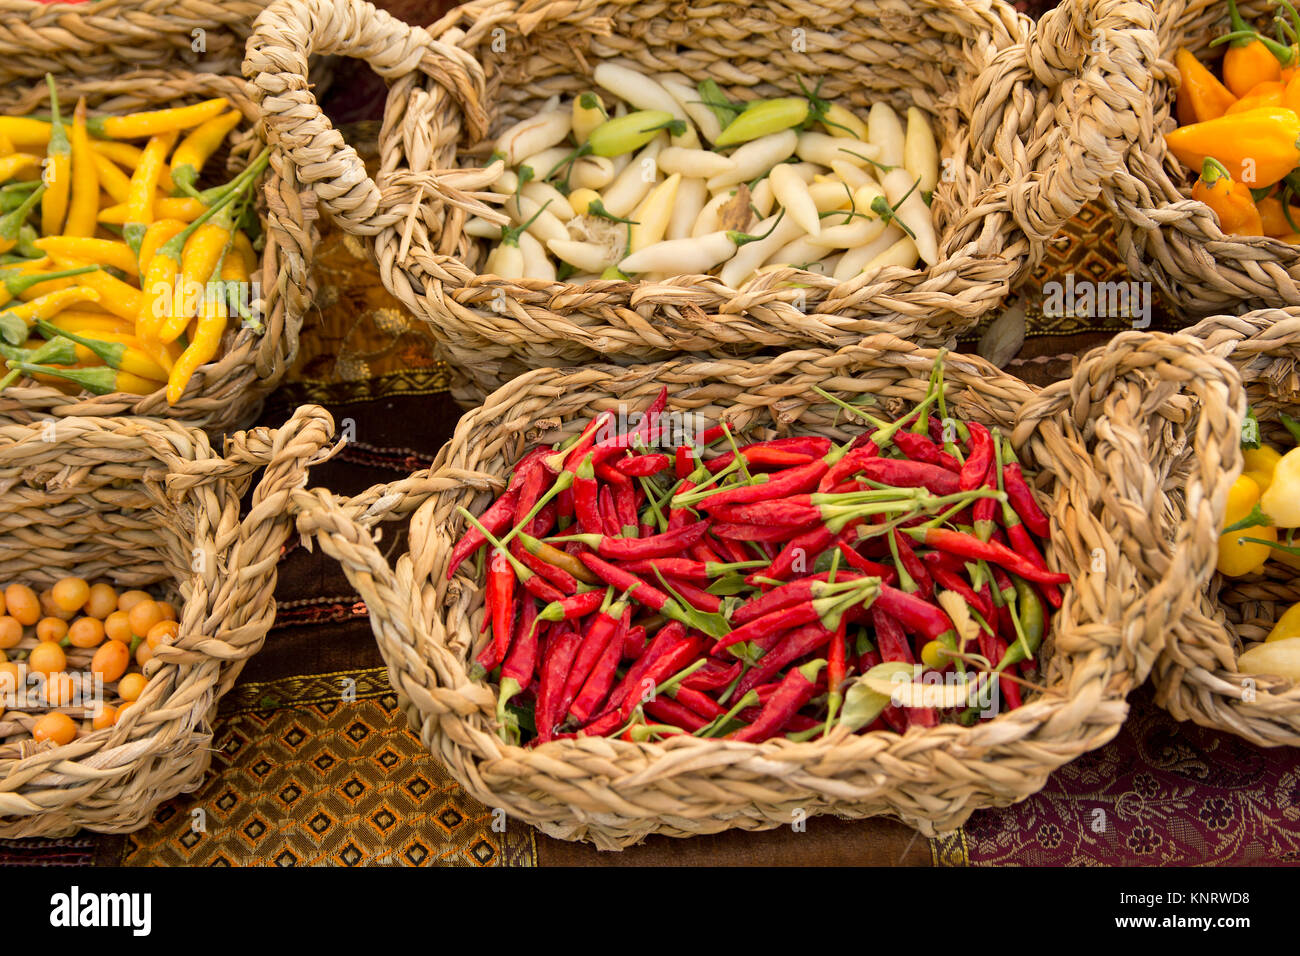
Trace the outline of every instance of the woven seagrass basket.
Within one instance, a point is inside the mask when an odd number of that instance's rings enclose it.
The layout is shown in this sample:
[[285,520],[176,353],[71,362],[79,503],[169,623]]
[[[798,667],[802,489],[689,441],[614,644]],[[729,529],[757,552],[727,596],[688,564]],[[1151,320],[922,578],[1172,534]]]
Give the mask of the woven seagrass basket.
[[[230,688],[246,660],[260,648],[275,613],[276,562],[293,525],[287,511],[288,496],[306,483],[308,466],[326,457],[334,422],[322,408],[304,405],[279,429],[259,428],[233,435],[223,455],[202,432],[172,422],[129,417],[64,419],[45,424],[0,424],[0,538],[3,542],[0,580],[47,586],[62,575],[107,579],[119,587],[146,588],[171,600],[179,610],[179,633],[172,643],[160,644],[145,668],[147,690],[113,727],[86,733],[64,746],[33,741],[28,729],[45,710],[9,710],[0,715],[0,837],[63,836],[82,827],[112,833],[140,828],[160,802],[198,786],[211,758],[212,719],[218,699]],[[88,667],[92,651],[69,649],[69,672]],[[240,502],[259,470],[263,472],[243,513]],[[36,643],[27,637],[19,651]]]
[[0,80],[7,82],[48,71],[89,76],[109,75],[134,68],[157,68],[161,58],[206,72],[237,73],[251,22],[266,4],[266,0],[103,0],[75,3],[44,3],[33,0],[0,0]]
[[[1118,245],[1132,276],[1153,281],[1171,307],[1192,320],[1220,313],[1300,304],[1300,248],[1279,239],[1225,235],[1210,207],[1189,197],[1199,171],[1188,170],[1169,152],[1162,135],[1176,128],[1175,108],[1179,76],[1173,61],[1176,50],[1183,45],[1217,72],[1225,47],[1208,44],[1229,30],[1227,6],[1220,0],[1161,0],[1154,4],[1157,21],[1153,37],[1134,18],[1133,41],[1138,47],[1150,50],[1148,81],[1136,88],[1116,89],[1116,94],[1133,99],[1133,115],[1143,127],[1126,159],[1102,193],[1116,215]],[[1266,0],[1240,0],[1238,6],[1247,21],[1267,25],[1277,9]],[[1153,0],[1130,3],[1134,10],[1152,6]]]
[[[929,0],[858,3],[836,0],[811,7],[730,2],[694,8],[617,0],[481,0],[457,8],[427,31],[407,26],[360,0],[278,0],[259,16],[244,65],[265,111],[270,138],[317,189],[323,206],[348,232],[372,236],[384,284],[416,315],[428,322],[452,365],[469,377],[454,394],[476,400],[528,368],[600,361],[645,362],[680,351],[739,356],[774,347],[840,347],[880,330],[931,342],[945,342],[999,304],[1041,251],[1041,243],[1090,198],[1118,161],[1136,124],[1106,93],[1112,73],[1126,79],[1141,59],[1127,47],[1129,34],[1111,30],[1130,0],[1067,1],[1038,27],[1000,0]],[[695,82],[712,77],[733,97],[789,95],[802,79],[821,84],[821,95],[859,110],[882,98],[900,110],[913,103],[932,116],[947,171],[934,196],[941,262],[924,270],[898,267],[843,282],[795,269],[758,276],[736,291],[710,276],[682,276],[661,282],[508,280],[481,274],[488,246],[462,229],[488,182],[481,171],[496,133],[536,111],[549,97],[587,90],[596,63],[616,58],[651,74],[673,70]],[[374,181],[320,111],[304,78],[312,53],[337,53],[364,58],[391,83],[380,145],[380,169]],[[1115,32],[1115,40],[1093,53],[1092,35]]]
[[[251,306],[261,317],[264,333],[231,324],[216,359],[198,368],[177,404],[168,405],[163,388],[147,395],[119,393],[97,396],[86,392],[74,395],[23,378],[0,394],[0,421],[31,421],[46,417],[103,416],[130,414],[170,418],[215,434],[252,423],[264,398],[277,385],[295,358],[303,316],[312,301],[312,279],[309,266],[317,240],[314,196],[275,160],[258,185],[257,207],[266,240],[259,269],[252,274]],[[214,162],[206,172],[220,182],[244,167],[264,146],[255,128],[261,113],[248,94],[246,83],[236,77],[167,70],[133,72],[107,68],[101,78],[56,77],[61,102],[69,107],[83,94],[91,108],[119,113],[162,108],[222,96],[243,113],[248,123],[233,137],[228,170],[217,170]],[[0,88],[0,113],[24,114],[48,109],[48,90],[40,75]]]
[[[1073,576],[1044,651],[1043,692],[983,724],[849,735],[841,728],[817,742],[769,741],[761,744],[679,737],[645,745],[600,738],[565,739],[530,748],[507,745],[496,735],[494,688],[469,676],[484,598],[467,569],[446,581],[447,554],[465,526],[455,507],[481,511],[527,446],[570,436],[600,409],[642,409],[665,384],[673,407],[746,429],[825,434],[843,442],[852,432],[809,386],[821,383],[848,401],[865,394],[896,410],[924,395],[936,353],[885,334],[839,351],[791,351],[775,359],[680,360],[628,368],[604,365],[531,372],[511,382],[464,418],[429,470],[347,501],[318,488],[293,495],[298,527],[338,560],[364,599],[394,686],[423,742],[477,798],[560,838],[589,840],[606,849],[622,848],[655,833],[683,836],[733,828],[764,829],[790,823],[794,810],[852,817],[892,814],[930,834],[958,827],[975,809],[1013,804],[1040,789],[1052,769],[1112,739],[1127,714],[1126,693],[1145,679],[1169,625],[1193,598],[1184,581],[1212,561],[1210,544],[1175,528],[1169,544],[1126,536],[1126,514],[1146,506],[1167,446],[1149,444],[1146,418],[1168,405],[1186,405],[1182,391],[1231,392],[1232,369],[1185,337],[1152,336],[1118,362],[1100,350],[1089,354],[1066,387],[1043,393],[975,357],[949,355],[944,368],[956,414],[1003,428],[1037,473],[1036,486],[1052,517],[1049,564]],[[1207,525],[1221,490],[1210,491],[1225,454],[1237,452],[1226,405],[1220,426],[1192,437],[1170,425],[1165,437],[1195,443],[1204,455],[1204,472],[1187,476],[1194,512],[1183,524]],[[376,522],[412,512],[408,552],[391,569],[375,541]],[[1199,352],[1201,378],[1169,377],[1151,387],[1146,378]]]
[[[1204,595],[1175,629],[1152,673],[1159,703],[1178,719],[1234,733],[1260,746],[1300,745],[1300,686],[1278,676],[1244,675],[1237,670],[1237,658],[1245,648],[1263,640],[1279,616],[1300,598],[1300,572],[1272,559],[1261,572],[1236,579],[1214,574]],[[1294,443],[1278,418],[1279,411],[1300,416],[1300,309],[1290,308],[1207,318],[1187,332],[1203,339],[1208,349],[1228,359],[1241,370],[1248,400],[1259,421],[1261,439],[1285,451]],[[1180,512],[1185,502],[1174,482],[1167,501]],[[1220,523],[1201,531],[1207,541],[1217,542]],[[1223,476],[1228,485],[1241,473],[1240,462]],[[1234,412],[1240,440],[1243,409]]]

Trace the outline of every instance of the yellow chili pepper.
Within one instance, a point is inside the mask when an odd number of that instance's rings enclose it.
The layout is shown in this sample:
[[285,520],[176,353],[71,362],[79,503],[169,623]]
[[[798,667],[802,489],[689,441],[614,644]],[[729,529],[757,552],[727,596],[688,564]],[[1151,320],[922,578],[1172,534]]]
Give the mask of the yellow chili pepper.
[[1295,637],[1300,637],[1300,603],[1295,603],[1279,617],[1265,639],[1266,643]]
[[[155,197],[152,204],[149,221],[165,218],[177,219],[188,222],[202,214],[207,208],[201,201],[190,197],[173,197],[163,198]],[[101,224],[126,226],[128,211],[125,204],[119,204],[102,209],[98,218]]]
[[1222,70],[1225,85],[1240,98],[1261,82],[1280,80],[1282,68],[1294,66],[1289,48],[1259,33],[1248,26],[1239,13],[1234,0],[1228,0],[1231,26],[1231,32],[1212,41],[1211,46],[1228,43],[1229,47],[1223,59]]
[[61,335],[75,343],[78,360],[83,363],[97,364],[96,360],[114,369],[160,382],[168,380],[166,371],[141,350],[138,342],[133,335],[106,331],[97,333],[93,336],[86,336],[76,332],[62,330],[43,321],[37,324],[42,333],[52,337]]
[[134,334],[134,322],[106,313],[71,310],[65,310],[44,321],[61,331],[84,332],[92,334],[103,332],[113,332],[123,334]]
[[[110,160],[119,167],[133,171],[137,168],[143,156],[143,149],[128,143],[109,140],[93,140],[92,147],[96,153]],[[160,167],[158,185],[159,189],[169,195],[175,188],[171,178],[169,166],[165,163]]]
[[1264,234],[1260,213],[1248,188],[1234,181],[1222,164],[1214,158],[1206,158],[1203,163],[1200,177],[1192,190],[1192,198],[1201,201],[1217,214],[1223,233],[1231,235],[1260,236]]
[[66,216],[71,188],[71,145],[61,120],[57,90],[52,76],[47,73],[46,77],[50,92],[52,121],[50,139],[43,178],[48,188],[42,200],[41,217],[41,232],[45,235],[53,235],[61,232]]
[[227,134],[237,126],[242,117],[238,111],[232,111],[203,122],[181,141],[171,158],[170,164],[175,188],[190,195],[197,196],[195,185],[203,166],[224,140]]
[[219,115],[226,109],[228,102],[225,98],[216,98],[189,106],[129,114],[124,116],[104,118],[102,126],[105,135],[114,139],[140,139],[164,133],[172,133],[199,125]]
[[141,244],[139,256],[139,261],[147,265],[162,245],[181,231],[186,227],[186,221],[170,218],[158,218],[150,225]]
[[260,258],[254,249],[248,236],[242,231],[236,231],[234,238],[234,246],[243,261],[245,273],[245,278],[257,270],[260,263]]
[[66,259],[75,259],[83,262],[110,266],[121,270],[133,278],[138,278],[138,268],[135,256],[124,242],[116,240],[65,236],[52,236],[36,240],[34,245],[57,262]]
[[84,96],[78,102],[74,112],[74,120],[71,138],[71,197],[64,234],[76,237],[92,237],[96,229],[99,195],[99,182],[86,125],[86,106]]
[[0,181],[5,181],[15,178],[21,170],[40,166],[40,161],[38,157],[24,153],[16,153],[6,156],[0,156]]
[[147,395],[158,390],[162,383],[106,366],[90,368],[65,368],[21,362],[9,362],[9,367],[13,370],[28,373],[38,378],[42,376],[69,381],[94,394],[100,395],[118,392],[140,395]]
[[105,156],[92,148],[91,152],[99,184],[115,203],[122,204],[128,202],[130,186],[130,179],[114,162]]
[[19,117],[1,116],[0,121],[0,135],[4,135],[15,148],[45,148],[49,144],[51,136],[51,125],[45,121],[27,117]]
[[199,310],[200,303],[205,298],[196,290],[205,290],[217,271],[227,250],[232,247],[235,222],[235,204],[231,203],[224,207],[218,214],[195,230],[185,243],[182,251],[179,284],[184,293],[184,304],[182,308],[173,307],[172,314],[153,337],[166,344],[179,337]]
[[1243,473],[1249,475],[1258,485],[1262,493],[1267,491],[1272,482],[1275,469],[1282,456],[1276,449],[1268,445],[1262,444],[1257,448],[1243,448],[1244,465]]
[[[1217,570],[1226,576],[1237,577],[1259,571],[1270,555],[1269,545],[1243,540],[1249,538],[1276,541],[1277,530],[1270,526],[1257,526],[1219,535]],[[1248,517],[1260,502],[1260,490],[1258,484],[1252,479],[1242,474],[1230,488],[1225,512],[1224,527],[1229,527]]]
[[2,132],[0,132],[0,156],[11,154],[15,152],[15,148],[13,142]]
[[227,324],[227,312],[223,301],[214,298],[205,300],[200,313],[196,331],[192,340],[171,369],[167,382],[166,395],[169,404],[174,405],[182,396],[195,371],[217,355]]
[[[96,302],[104,310],[120,318],[133,321],[139,313],[143,299],[143,294],[140,290],[103,270],[85,274],[81,279],[81,285],[94,291],[97,296]],[[74,267],[83,264],[82,260],[56,255],[51,257],[61,266]]]
[[[124,219],[123,237],[132,251],[138,253],[143,235],[154,216],[154,201],[158,183],[160,169],[175,139],[175,132],[159,134],[151,138],[145,148],[139,164],[131,178]],[[102,213],[99,221],[104,221]]]
[[1276,526],[1286,528],[1300,527],[1300,447],[1286,453],[1277,463],[1273,470],[1273,479],[1267,491],[1261,497],[1260,504],[1265,513],[1271,518]]
[[1280,80],[1275,81],[1267,81],[1258,85],[1226,110],[1224,115],[1230,115],[1252,109],[1267,107],[1286,107],[1284,100],[1284,95],[1287,85]]
[[1235,181],[1258,189],[1277,183],[1300,163],[1300,116],[1285,108],[1260,108],[1182,127],[1165,135],[1166,142],[1172,153],[1183,163],[1193,169],[1201,169],[1206,159],[1212,156],[1221,162]]
[[70,288],[58,290],[19,305],[0,311],[0,336],[12,344],[18,344],[26,339],[28,333],[37,320],[50,317],[69,305],[86,302],[98,302],[99,296],[95,290],[86,286],[75,286]]
[[1284,206],[1281,199],[1274,195],[1256,201],[1256,206],[1259,212],[1264,235],[1279,238],[1289,235],[1294,231],[1292,222],[1300,223],[1300,207],[1292,205]]

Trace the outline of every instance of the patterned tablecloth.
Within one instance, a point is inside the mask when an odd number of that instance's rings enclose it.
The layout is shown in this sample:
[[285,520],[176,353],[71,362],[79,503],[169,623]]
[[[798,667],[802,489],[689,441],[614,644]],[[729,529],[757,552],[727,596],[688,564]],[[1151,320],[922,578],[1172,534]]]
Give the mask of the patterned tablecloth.
[[[1228,735],[1176,723],[1153,704],[1148,687],[1134,693],[1130,718],[1115,741],[1055,772],[1042,792],[1013,807],[976,813],[961,831],[930,841],[894,821],[813,818],[804,832],[727,833],[681,841],[657,838],[617,855],[553,840],[514,820],[496,833],[489,810],[468,796],[407,729],[369,629],[365,608],[335,563],[295,545],[287,547],[280,573],[278,617],[263,652],[253,659],[219,709],[212,769],[200,791],[165,804],[143,830],[127,836],[82,835],[62,840],[0,841],[0,864],[251,865],[691,865],[732,863],[970,865],[1019,864],[1250,864],[1300,861],[1300,753],[1293,749],[1261,750]],[[449,371],[433,355],[430,337],[386,294],[359,244],[328,232],[318,254],[319,314],[309,320],[291,382],[271,399],[264,421],[277,424],[300,401],[322,402],[340,422],[351,418],[357,440],[311,477],[339,492],[352,493],[428,465],[460,414],[445,394]],[[1087,207],[1024,287],[1031,335],[1009,370],[1040,385],[1068,373],[1073,358],[1128,322],[1091,326],[1073,319],[1043,319],[1036,289],[1071,272],[1098,281],[1120,279],[1111,224],[1101,208]],[[360,72],[335,79],[333,114],[340,123],[371,113],[379,87],[372,76]],[[373,145],[374,123],[345,128],[349,142]],[[194,809],[204,810],[205,830],[191,827]],[[403,534],[388,538],[392,555],[405,546]],[[1158,306],[1152,327],[1172,327]],[[436,10],[411,18],[427,23]]]

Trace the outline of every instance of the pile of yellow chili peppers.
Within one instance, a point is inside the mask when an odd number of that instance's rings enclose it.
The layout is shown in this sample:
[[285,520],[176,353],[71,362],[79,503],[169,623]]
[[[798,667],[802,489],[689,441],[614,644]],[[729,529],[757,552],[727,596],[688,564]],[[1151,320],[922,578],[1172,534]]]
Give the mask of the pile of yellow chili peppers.
[[[1230,578],[1261,572],[1270,557],[1300,572],[1300,456],[1300,444],[1284,453],[1258,439],[1258,425],[1252,414],[1247,421],[1248,431],[1243,436],[1244,471],[1230,488],[1218,550],[1217,571]],[[1239,658],[1238,667],[1242,673],[1292,674],[1300,681],[1300,604],[1296,604],[1279,618],[1261,646],[1249,650]],[[1300,422],[1282,413],[1280,419],[1296,441],[1300,443]]]
[[70,127],[63,117],[53,79],[47,76],[52,106],[48,116],[0,116],[0,354],[10,372],[0,380],[0,389],[24,375],[71,392],[150,394],[164,387],[169,404],[178,402],[197,369],[217,356],[231,315],[260,330],[249,308],[250,277],[257,267],[252,185],[268,163],[265,152],[227,184],[200,191],[197,184],[204,165],[242,118],[222,97],[182,107],[118,116],[91,116],[83,99],[76,104]]
[[1233,0],[1228,0],[1232,31],[1212,42],[1211,46],[1227,45],[1221,64],[1222,80],[1185,48],[1179,48],[1175,58],[1181,79],[1177,102],[1179,128],[1165,136],[1168,147],[1180,161],[1200,174],[1191,194],[1215,211],[1224,234],[1271,237],[1300,245],[1300,207],[1290,200],[1300,192],[1300,55],[1300,15],[1289,0],[1276,0],[1281,13],[1274,20],[1277,39],[1270,38],[1246,25]]

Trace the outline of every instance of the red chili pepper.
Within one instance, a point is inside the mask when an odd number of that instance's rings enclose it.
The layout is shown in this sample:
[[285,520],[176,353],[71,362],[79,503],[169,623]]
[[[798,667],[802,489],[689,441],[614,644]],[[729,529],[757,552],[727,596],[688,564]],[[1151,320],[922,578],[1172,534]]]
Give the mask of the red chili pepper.
[[840,687],[846,675],[846,622],[842,617],[831,638],[827,667],[828,691],[840,701]]
[[617,678],[617,667],[622,657],[625,634],[629,628],[631,611],[625,606],[613,633],[606,643],[568,712],[579,724],[585,724],[607,697]]
[[[905,663],[914,663],[913,653],[902,627],[898,620],[879,607],[872,607],[872,619],[879,655],[882,661],[899,661]],[[932,708],[919,707],[903,709],[902,718],[906,725],[929,727],[937,726],[939,716]]]
[[719,520],[736,524],[802,526],[823,520],[822,513],[812,494],[802,494],[783,499],[735,505],[722,505],[710,509],[710,513]]
[[893,437],[893,442],[907,458],[935,465],[958,474],[963,467],[956,459],[943,450],[927,436],[904,430],[900,430]]
[[880,577],[885,584],[891,584],[897,577],[894,569],[867,559],[851,546],[841,535],[836,543],[839,550],[853,568],[865,575]]
[[879,449],[875,443],[867,439],[860,445],[855,445],[827,471],[818,482],[817,492],[825,492],[860,470],[865,462],[879,456]]
[[677,479],[684,481],[692,474],[697,466],[691,448],[687,446],[679,446],[674,452],[674,474]]
[[[607,645],[617,643],[617,650],[621,656],[622,645],[619,630],[620,622],[628,606],[621,599],[597,614],[589,626],[565,682],[559,710],[561,716],[567,713],[599,660],[606,656]],[[613,662],[617,664],[617,656]]]
[[[618,530],[612,533],[628,535],[628,528],[633,532],[630,536],[635,536],[639,523],[636,504],[636,492],[631,478],[612,467],[609,463],[603,462],[594,464],[594,472],[597,479],[607,484],[600,489],[599,499],[603,515],[608,509],[615,517]],[[611,504],[604,504],[607,498]]]
[[603,533],[605,529],[599,506],[599,489],[591,459],[587,456],[577,467],[573,484],[574,511],[580,530],[585,533]]
[[[698,637],[686,635],[684,629],[679,631],[674,628],[669,642],[662,654],[652,659],[630,684],[627,679],[633,675],[631,670],[620,686],[626,685],[627,691],[616,706],[623,722],[630,718],[632,713],[644,700],[647,689],[653,689],[687,665],[698,655],[703,642]],[[662,634],[679,622],[672,622],[661,629]]]
[[679,684],[669,691],[669,696],[689,709],[694,713],[709,720],[713,720],[724,715],[727,710],[701,691]]
[[710,542],[710,546],[714,546],[722,552],[720,556],[726,561],[737,563],[745,561],[753,557],[746,549],[742,543],[735,539],[715,538]]
[[598,498],[598,509],[601,519],[603,529],[605,534],[614,537],[621,536],[622,532],[621,522],[617,513],[612,490],[610,485],[603,485],[599,487]]
[[[735,608],[729,619],[733,626],[739,626],[784,608],[835,592],[827,584],[830,572],[821,572],[775,588],[761,595],[756,596]],[[855,573],[839,572],[836,583],[860,579],[862,575]]]
[[974,490],[982,486],[994,457],[994,450],[992,438],[988,430],[976,421],[966,422],[969,435],[970,452],[961,468],[959,476],[959,489],[964,491]]
[[667,582],[690,606],[707,613],[718,613],[721,609],[722,603],[719,597],[699,588],[688,581],[677,579],[671,579]]
[[744,642],[758,640],[817,621],[832,631],[851,604],[856,607],[869,604],[879,583],[869,579],[856,577],[850,583],[855,586],[824,597],[816,597],[782,607],[751,620],[734,629],[715,644],[711,653],[716,655],[726,648]]
[[547,642],[535,710],[535,722],[540,741],[544,742],[553,738],[555,728],[559,721],[558,705],[563,686],[582,640],[581,636],[567,624],[560,624],[552,633]]
[[577,580],[565,570],[544,561],[527,551],[520,540],[517,538],[508,545],[510,553],[522,564],[536,574],[540,575],[560,591],[566,594],[574,594],[577,590]]
[[995,614],[991,600],[987,602],[971,588],[965,580],[947,569],[933,564],[931,569],[934,575],[934,579],[941,587],[959,594],[965,602],[976,610],[988,622]]
[[590,553],[582,553],[579,558],[591,571],[608,584],[620,591],[627,592],[640,603],[657,611],[662,610],[667,606],[670,600],[669,596],[638,577],[613,565]]
[[487,587],[492,605],[492,641],[475,659],[487,671],[494,669],[505,657],[508,651],[515,612],[514,596],[516,577],[511,565],[500,550],[494,549],[488,562],[487,575]]
[[762,711],[754,722],[731,735],[731,739],[744,742],[761,742],[781,732],[795,715],[814,695],[818,687],[817,677],[827,662],[823,660],[815,660],[787,673],[779,689],[763,707]]
[[1032,581],[1047,584],[1064,584],[1070,582],[1069,574],[1054,573],[1035,566],[1031,561],[995,541],[983,542],[972,535],[947,529],[927,528],[923,529],[908,529],[908,533],[916,537],[929,547],[950,552],[972,560],[983,560],[1000,565],[1009,572]]
[[667,724],[684,729],[689,732],[693,732],[707,726],[710,720],[696,714],[688,708],[670,698],[664,697],[657,697],[645,703],[644,708],[647,714]]
[[[519,492],[516,487],[505,491],[482,515],[479,520],[492,534],[498,535],[505,529],[510,527],[515,515]],[[460,565],[486,543],[486,538],[478,528],[471,526],[454,547],[451,553],[446,575],[449,581]]]
[[624,636],[622,658],[626,660],[636,660],[644,653],[647,647],[647,633],[645,627],[638,625],[627,630]]
[[592,450],[598,433],[612,424],[615,419],[613,411],[603,411],[595,416],[584,429],[575,443],[570,448],[553,454],[547,460],[547,466],[551,471],[567,470],[574,473],[581,463]]
[[[979,640],[980,652],[991,662],[995,664],[1001,660],[1009,645],[999,637],[990,635],[981,628],[979,632]],[[999,689],[1002,697],[1006,702],[1008,711],[1019,708],[1022,703],[1019,685],[1004,673],[999,676]]]
[[[987,497],[976,500],[972,506],[973,525],[976,536],[983,541],[989,541],[996,527],[996,519],[999,503],[996,498]],[[981,487],[996,490],[996,465],[990,465],[989,471]]]
[[955,636],[951,621],[941,609],[915,596],[882,584],[874,604],[894,617],[908,630],[929,640],[939,640]]
[[[749,444],[739,449],[747,467],[750,471],[792,467],[809,463],[828,454],[832,446],[830,439],[818,436],[797,436]],[[735,452],[727,452],[705,463],[708,470],[715,473],[733,462],[735,458]]]
[[795,565],[802,562],[799,574],[812,568],[818,556],[834,543],[836,535],[824,526],[819,526],[802,533],[789,541],[769,566],[760,570],[746,579],[752,585],[758,577],[786,580],[795,572]]
[[830,467],[824,458],[809,463],[765,476],[768,480],[712,492],[700,501],[699,507],[708,510],[723,504],[735,504],[788,497],[815,489],[819,480]]
[[1046,539],[1050,537],[1050,521],[1039,505],[1023,474],[1020,464],[1014,460],[1003,466],[1003,480],[1009,503],[1029,530],[1040,538]]
[[[702,582],[706,582],[737,570],[737,565],[713,560],[703,561],[684,558],[661,557],[657,558],[628,560],[620,562],[620,567],[634,574],[654,576],[656,572],[671,578]],[[741,565],[751,565],[755,562],[740,562]]]
[[732,523],[720,520],[712,528],[713,534],[718,538],[743,542],[748,541],[756,543],[784,543],[800,533],[814,522],[809,521],[796,526],[778,524],[768,525],[745,523]]
[[[659,661],[673,654],[686,640],[685,627],[678,622],[669,622],[660,629],[651,640],[644,654],[634,662],[625,675],[611,693],[606,706],[615,710],[617,716],[619,708],[628,694],[635,690],[639,693],[644,675]],[[616,726],[627,720],[625,716]],[[657,680],[648,686],[654,687]],[[632,708],[628,708],[629,717]]]
[[657,474],[670,466],[672,462],[668,455],[660,453],[647,453],[640,455],[615,460],[612,466],[625,475],[631,477],[648,477]]
[[859,472],[865,477],[873,481],[896,487],[922,487],[937,495],[949,495],[959,492],[959,478],[945,468],[927,463],[905,459],[870,458],[862,462]]
[[567,537],[564,541],[576,541],[594,550],[599,556],[608,560],[625,561],[664,557],[680,554],[702,539],[708,531],[710,525],[706,520],[678,529],[642,538],[627,538],[604,535],[575,535]]
[[556,519],[556,526],[562,529],[566,528],[574,519],[575,512],[574,495],[571,485],[559,493],[555,500],[557,508]]
[[933,597],[933,583],[924,563],[916,554],[907,539],[895,529],[889,533],[896,549],[899,563],[914,586],[916,592],[922,597],[928,599]]
[[739,661],[729,664],[714,658],[709,658],[704,666],[690,675],[682,681],[682,686],[706,692],[723,689],[731,684],[740,674],[744,664]]
[[569,596],[545,606],[539,614],[542,621],[569,621],[579,619],[597,611],[611,595],[607,592],[593,590]]
[[[1024,525],[1017,520],[1013,523],[1006,523],[1005,528],[1007,537],[1012,549],[1040,571],[1049,573],[1045,559],[1039,551]],[[1053,608],[1060,608],[1064,602],[1059,586],[1045,582],[1040,582],[1040,590],[1047,601]]]

